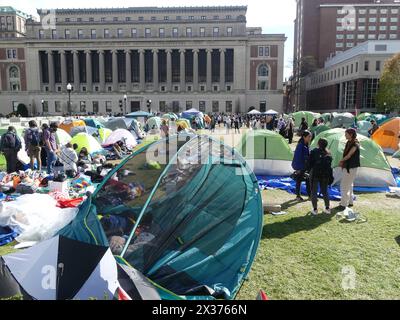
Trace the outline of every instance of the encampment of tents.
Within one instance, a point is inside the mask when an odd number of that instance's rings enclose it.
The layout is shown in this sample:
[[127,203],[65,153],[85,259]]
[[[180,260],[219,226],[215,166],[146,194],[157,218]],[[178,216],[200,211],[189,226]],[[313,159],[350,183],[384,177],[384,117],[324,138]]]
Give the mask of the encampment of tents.
[[104,127],[104,125],[96,119],[94,118],[86,118],[85,120],[84,118],[84,123],[85,121],[86,126],[95,128],[99,129]]
[[314,127],[310,127],[310,132],[313,134],[314,138],[322,132],[326,131],[331,129],[328,125],[322,124]]
[[357,116],[357,120],[360,121],[365,121],[373,114],[366,112],[364,113],[362,113]]
[[160,129],[161,123],[162,123],[162,119],[159,117],[152,117],[147,120],[146,124],[149,130],[156,129]]
[[371,128],[372,126],[370,122],[369,121],[361,120],[359,121],[357,121],[357,133],[362,134],[360,135],[368,136],[368,132]]
[[112,132],[113,131],[107,128],[101,128],[97,131],[99,131],[99,136],[101,144],[105,142],[105,141],[109,136]]
[[[80,207],[77,217],[67,226],[60,231],[59,235],[91,244],[108,246],[108,237],[113,235],[109,227],[104,229],[97,215],[125,215],[130,221],[134,221],[126,234],[127,238],[123,246],[114,250],[113,254],[120,256],[125,263],[135,267],[155,284],[162,298],[167,299],[233,299],[247,276],[254,260],[261,235],[263,220],[262,202],[257,180],[240,155],[230,148],[206,136],[185,137],[178,135],[165,140],[158,141],[140,148],[113,170],[92,195]],[[154,155],[154,159],[149,159],[147,155]],[[202,154],[196,154],[196,150]]]
[[101,153],[103,150],[101,146],[97,140],[92,136],[86,133],[79,133],[73,137],[71,141],[72,144],[77,143],[78,147],[76,151],[79,153],[83,147],[85,147],[91,155],[92,154]]
[[71,141],[72,139],[72,137],[64,130],[60,128],[58,128],[56,132],[56,139],[58,144],[60,145],[64,145]]
[[171,112],[163,114],[161,118],[171,120],[175,120],[175,122],[178,118],[178,116],[174,113]]
[[68,133],[70,134],[72,128],[77,127],[82,127],[86,126],[85,122],[82,120],[66,120],[60,124],[59,127],[60,128],[64,130]]
[[176,122],[177,127],[179,127],[179,126],[183,129],[190,129],[191,127],[190,121],[186,119],[178,119]]
[[396,117],[388,121],[381,125],[379,129],[375,132],[371,138],[378,144],[380,145],[385,152],[392,154],[399,150],[400,136],[400,117]]
[[243,135],[241,140],[236,148],[240,154],[244,157],[256,175],[283,176],[287,176],[293,173],[293,170],[291,165],[293,158],[293,152],[285,139],[279,134],[275,132],[267,130],[257,130],[255,131],[248,131]]
[[[355,186],[360,187],[382,187],[397,186],[396,182],[392,173],[390,165],[380,147],[372,140],[359,134],[357,138],[361,145],[360,155],[361,166],[358,170],[355,182]],[[333,159],[332,166],[334,170],[335,184],[340,183],[342,176],[343,169],[339,167],[339,163],[343,156],[343,152],[346,144],[345,129],[338,128],[325,131],[318,135],[311,145],[311,149],[317,147],[317,142],[320,138],[324,138],[328,140],[328,148],[332,154]]]

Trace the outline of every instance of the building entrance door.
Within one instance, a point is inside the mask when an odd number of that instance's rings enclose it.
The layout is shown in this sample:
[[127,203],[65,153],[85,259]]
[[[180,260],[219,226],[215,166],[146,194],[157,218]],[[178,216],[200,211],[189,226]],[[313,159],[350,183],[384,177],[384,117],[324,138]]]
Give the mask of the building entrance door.
[[140,101],[131,101],[131,112],[141,111],[140,110]]

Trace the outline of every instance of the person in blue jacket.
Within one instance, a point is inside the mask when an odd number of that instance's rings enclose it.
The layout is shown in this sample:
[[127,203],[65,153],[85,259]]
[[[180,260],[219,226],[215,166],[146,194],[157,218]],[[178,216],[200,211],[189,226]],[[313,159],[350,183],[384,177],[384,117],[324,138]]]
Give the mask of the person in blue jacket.
[[301,196],[301,186],[302,180],[306,182],[307,195],[311,196],[309,179],[307,179],[306,175],[306,171],[307,171],[310,152],[309,146],[312,138],[311,132],[307,130],[303,131],[300,139],[295,151],[294,156],[292,163],[292,167],[295,171],[294,175],[296,182],[296,200],[301,201],[305,201]]

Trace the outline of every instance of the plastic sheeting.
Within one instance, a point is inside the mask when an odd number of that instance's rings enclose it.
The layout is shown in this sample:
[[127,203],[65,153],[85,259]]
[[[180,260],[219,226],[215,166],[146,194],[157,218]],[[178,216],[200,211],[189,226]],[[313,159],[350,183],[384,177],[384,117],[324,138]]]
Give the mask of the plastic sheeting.
[[46,240],[54,236],[57,232],[74,219],[78,211],[78,208],[73,208],[61,209],[57,207],[57,201],[48,195],[40,194],[29,194],[20,196],[14,201],[0,203],[0,226],[12,228],[11,229],[20,235],[15,239],[19,242],[32,241],[41,241]]

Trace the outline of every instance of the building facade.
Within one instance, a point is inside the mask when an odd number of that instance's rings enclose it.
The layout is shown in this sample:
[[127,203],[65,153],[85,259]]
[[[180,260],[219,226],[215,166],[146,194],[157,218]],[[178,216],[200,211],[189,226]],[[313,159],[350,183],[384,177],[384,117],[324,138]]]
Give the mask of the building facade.
[[305,108],[306,99],[301,78],[319,68],[323,68],[327,60],[344,51],[348,50],[366,41],[373,40],[400,40],[400,0],[297,0],[297,10],[295,24],[294,63],[293,71],[294,95],[295,105]]
[[314,110],[320,112],[331,112],[339,110],[349,112],[353,112],[356,110],[364,112],[372,112],[376,111],[375,97],[379,87],[379,80],[384,68],[385,61],[390,58],[395,54],[400,52],[400,40],[376,40],[365,42],[347,51],[337,55],[326,62],[324,68],[309,74],[305,77],[306,89],[306,105],[308,110]]
[[[262,34],[261,28],[248,28],[246,18],[247,6],[230,7],[211,7],[79,9],[38,10],[40,20],[29,19],[26,23],[26,36],[22,38],[2,39],[0,45],[1,94],[0,101],[4,113],[10,112],[20,103],[25,103],[31,113],[59,114],[68,113],[113,113],[147,110],[147,101],[151,100],[151,111],[170,111],[179,112],[193,107],[205,112],[245,112],[252,106],[262,109],[274,108],[282,111],[283,97],[283,64],[285,36],[281,34],[273,35]],[[71,109],[68,105],[67,84],[71,84]],[[10,50],[17,54],[9,56]]]
[[25,24],[27,19],[32,19],[31,16],[21,11],[17,10],[12,7],[8,6],[0,6],[0,40],[6,38],[15,38],[24,37],[26,34],[26,28]]

